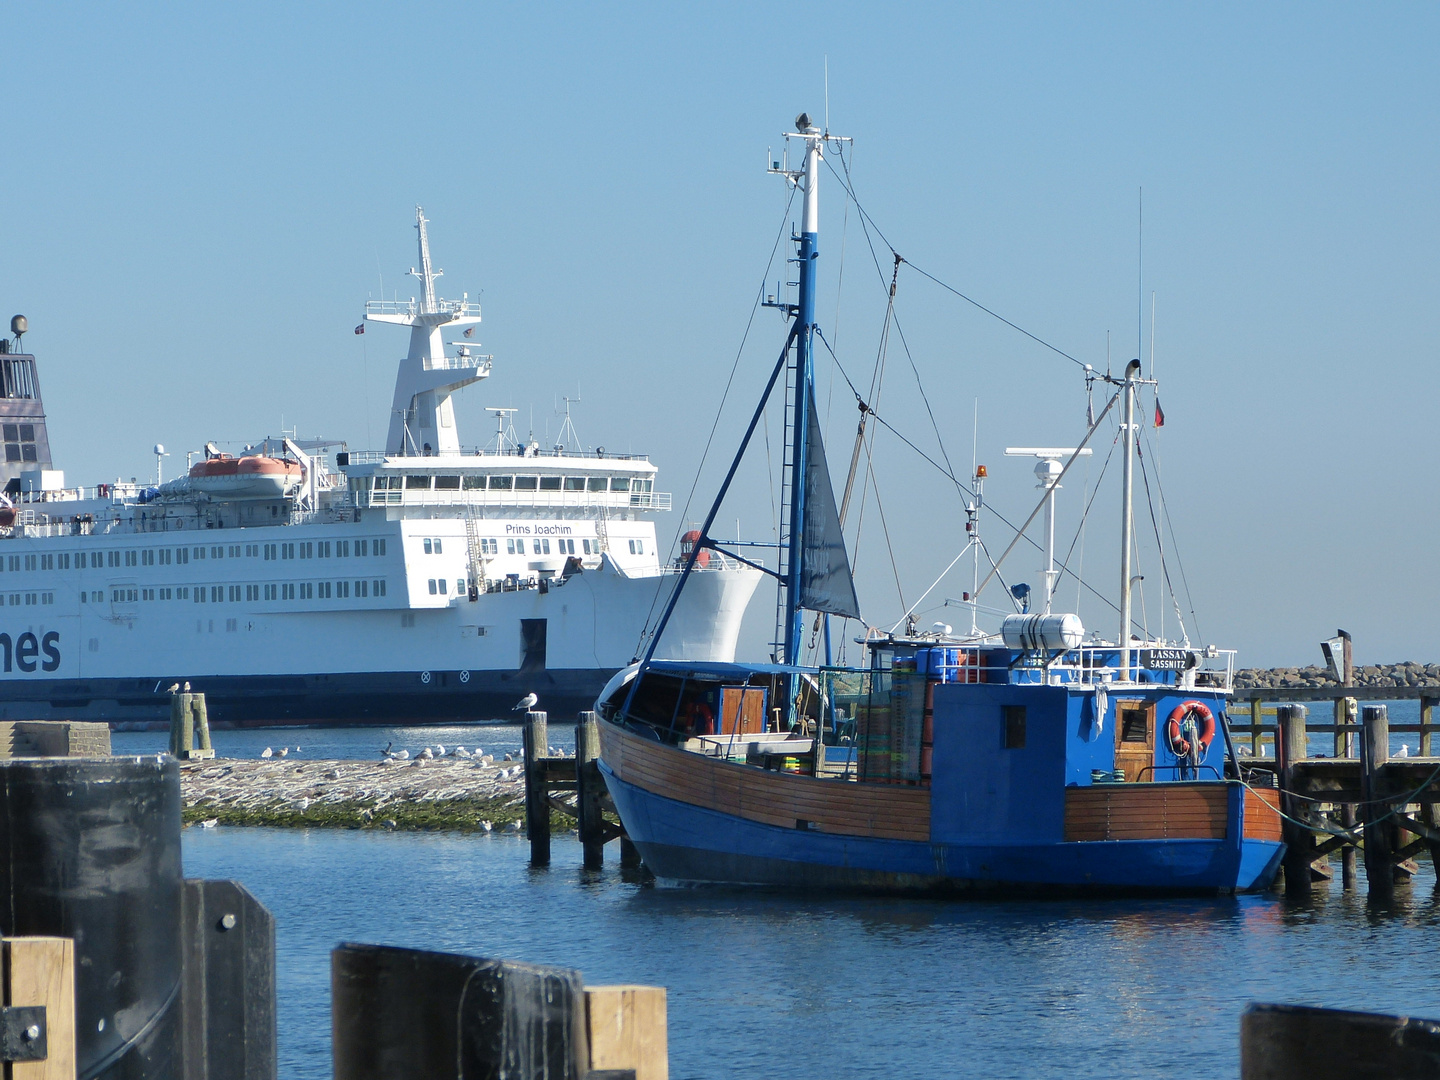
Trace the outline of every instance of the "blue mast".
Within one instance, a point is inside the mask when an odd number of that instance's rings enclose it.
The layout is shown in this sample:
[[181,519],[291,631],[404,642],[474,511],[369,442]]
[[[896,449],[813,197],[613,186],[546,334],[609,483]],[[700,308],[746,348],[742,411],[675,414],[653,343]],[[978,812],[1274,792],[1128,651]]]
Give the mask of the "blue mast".
[[790,486],[791,493],[781,663],[800,664],[803,621],[800,604],[806,506],[806,481],[813,360],[812,350],[815,321],[816,265],[818,261],[818,185],[823,135],[805,112],[797,118],[797,136],[805,141],[804,170],[794,178],[804,195],[800,236],[798,297],[793,338],[796,346],[795,383],[791,429],[793,440]]

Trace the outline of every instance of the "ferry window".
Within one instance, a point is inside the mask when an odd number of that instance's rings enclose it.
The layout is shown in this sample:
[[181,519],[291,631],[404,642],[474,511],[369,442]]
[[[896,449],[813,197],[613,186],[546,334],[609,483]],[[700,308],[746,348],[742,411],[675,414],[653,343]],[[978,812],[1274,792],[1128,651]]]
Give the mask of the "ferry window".
[[628,492],[630,489],[630,477],[611,477],[610,480],[609,490],[613,492]]
[[259,544],[246,545],[245,552],[247,557],[257,557],[259,554]]
[[318,583],[318,594],[320,598],[327,599],[331,597],[331,590],[329,581],[323,581]]
[[348,598],[349,594],[349,583],[346,581],[337,581],[335,584],[335,593],[337,597],[344,598]]
[[300,599],[313,599],[313,583],[300,583],[299,587]]
[[430,489],[432,477],[427,475],[410,474],[405,477],[405,485],[406,489]]
[[42,604],[53,604],[54,600],[54,596],[53,592],[46,592],[41,594],[41,600]]
[[365,580],[358,580],[354,582],[355,596],[362,598],[368,596],[368,582]]
[[562,477],[558,476],[541,476],[539,479],[539,490],[546,491],[557,491],[561,490]]
[[210,553],[210,558],[220,559],[225,557],[225,549],[223,545],[211,546]]
[[[119,553],[115,551],[104,552],[106,564],[111,567],[115,567],[119,565]],[[26,569],[29,569],[28,564]]]
[[237,630],[238,624],[238,620],[234,618],[230,618],[226,620],[226,626],[225,628],[227,632],[233,632]]
[[433,553],[438,555],[442,553],[442,543],[440,538],[435,538],[433,541]]
[[160,588],[160,600],[169,600],[173,598],[173,588]]
[[59,565],[60,569],[69,569],[71,557],[69,553],[61,553],[59,556]]
[[294,584],[282,584],[283,599],[292,600],[296,598],[296,589]]
[[50,570],[54,570],[54,558],[53,554],[42,554],[40,559],[41,565],[41,569]]
[[560,539],[558,542],[558,551],[562,554],[575,554],[574,540]]
[[316,543],[318,544],[318,557],[327,558],[331,556],[331,541],[321,541]]
[[581,491],[585,490],[585,477],[564,477],[564,490],[569,491]]
[[135,566],[138,562],[138,553],[134,550],[125,552],[125,566]]
[[155,589],[141,589],[141,597],[142,601],[151,601],[155,599]]
[[194,586],[193,594],[194,592],[193,599],[195,603],[201,603],[205,602],[205,590],[204,586]]
[[532,553],[538,555],[542,553],[542,541],[538,538],[532,539]]
[[177,599],[184,600],[190,597],[190,587],[181,587],[176,590]]
[[479,490],[486,488],[486,476],[482,475],[467,474],[463,479],[463,487],[467,490]]
[[481,546],[481,553],[493,555],[498,554],[498,540],[495,538],[481,538],[480,542]]
[[293,560],[296,556],[294,543],[287,543],[280,545],[282,559]]
[[188,548],[176,548],[176,564],[188,564],[190,557],[190,553]]
[[456,579],[455,586],[455,592],[457,596],[463,595],[466,591],[465,583],[465,579]]
[[515,490],[526,491],[537,491],[539,478],[538,476],[522,476],[514,477],[514,486]]
[[491,490],[511,490],[513,485],[513,477],[509,475],[500,476],[492,474],[489,478],[488,487]]
[[375,596],[386,596],[386,581],[383,579],[377,579],[372,581],[372,590]]
[[259,600],[260,587],[257,585],[245,585],[245,599],[249,601]]
[[384,556],[386,553],[386,539],[376,539],[374,542],[374,554],[377,556]]
[[[507,554],[523,554],[523,540],[518,541],[514,538],[507,538]],[[520,549],[517,552],[517,543]]]
[[460,478],[457,474],[456,476],[436,476],[434,486],[438,490],[460,490]]
[[373,478],[373,489],[379,491],[384,491],[389,489],[390,485],[390,477],[382,475],[378,475]]
[[147,549],[141,552],[143,565],[155,565],[155,551],[152,549]]
[[428,591],[430,595],[436,595],[438,591],[437,583],[435,579],[428,579]]
[[230,545],[227,551],[228,557],[235,558],[241,557],[241,545]]
[[349,557],[350,542],[346,540],[336,541],[336,551],[337,557]]
[[[20,603],[20,594],[10,594],[8,602],[10,606],[18,606]],[[94,595],[96,602],[100,602],[103,598],[103,592],[96,591]]]
[[[8,557],[8,565],[10,571],[18,571],[20,567],[20,557],[13,555]],[[98,554],[92,554],[92,565],[99,566],[98,558]]]
[[432,542],[430,538],[423,538],[423,552],[426,554],[432,554]]
[[199,560],[203,560],[206,556],[206,548],[202,546],[197,546],[192,549],[192,558]]
[[1026,744],[1026,706],[1003,706],[1004,722],[1004,749],[1024,749]]
[[604,477],[590,477],[587,482],[587,487],[590,492],[603,492],[607,490],[607,479]]
[[591,541],[585,538],[582,542],[583,554],[591,554]]
[[653,479],[637,479],[633,481],[631,490],[649,493],[653,491]]
[[313,556],[313,542],[304,542],[299,544],[299,559],[307,559]]
[[441,595],[445,595],[447,592],[447,581],[444,579],[439,579],[438,582],[439,591]]
[[86,603],[88,598],[88,594],[86,590],[81,590],[80,595],[80,601],[82,604]]
[[225,595],[225,586],[216,585],[210,587],[211,594],[210,598],[212,602],[223,602]]
[[368,540],[364,539],[360,539],[355,542],[355,556],[360,557],[368,555]]

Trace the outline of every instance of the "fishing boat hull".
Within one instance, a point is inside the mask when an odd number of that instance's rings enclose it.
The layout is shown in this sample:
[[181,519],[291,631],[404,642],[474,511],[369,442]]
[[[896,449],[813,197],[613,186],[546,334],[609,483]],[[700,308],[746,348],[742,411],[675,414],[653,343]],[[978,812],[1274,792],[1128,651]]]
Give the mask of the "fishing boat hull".
[[[931,820],[931,790],[818,779],[710,759],[661,744],[612,724],[602,724],[602,771],[622,822],[648,867],[661,882],[877,892],[952,894],[1213,894],[1258,891],[1271,885],[1283,853],[1276,818],[1259,804],[1267,799],[1236,784],[1214,784],[1223,801],[1223,827],[1189,830],[1219,832],[1220,836],[1162,836],[1140,839],[1006,843],[955,843],[940,839],[951,823]],[[1136,785],[1167,796],[1181,794],[1182,785]],[[1187,831],[1177,820],[1170,832]]]

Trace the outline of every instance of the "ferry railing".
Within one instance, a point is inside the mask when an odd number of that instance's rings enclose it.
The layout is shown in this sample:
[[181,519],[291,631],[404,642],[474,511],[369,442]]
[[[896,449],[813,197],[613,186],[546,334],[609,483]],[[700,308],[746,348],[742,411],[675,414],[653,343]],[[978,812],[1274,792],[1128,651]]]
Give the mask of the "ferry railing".
[[356,492],[358,505],[371,507],[390,506],[435,507],[454,506],[540,508],[583,508],[636,509],[668,511],[672,508],[672,495],[668,492],[616,492],[554,491],[517,492],[513,490],[446,489],[442,491],[419,489],[396,491],[377,490]]
[[460,453],[421,456],[417,455],[398,455],[380,451],[366,450],[349,452],[350,464],[383,464],[389,461],[415,466],[417,461],[424,466],[434,465],[438,467],[448,463],[464,464],[468,458],[507,458],[522,462],[538,460],[565,460],[569,459],[649,462],[648,455],[616,453],[601,450],[587,451],[539,449],[532,453],[525,453],[519,447],[503,451],[490,447],[466,448]]
[[392,315],[449,314],[464,317],[480,317],[482,307],[477,303],[463,301],[451,301],[439,300],[435,302],[432,312],[425,312],[423,303],[414,297],[406,301],[394,300],[374,300],[366,302],[365,315]]

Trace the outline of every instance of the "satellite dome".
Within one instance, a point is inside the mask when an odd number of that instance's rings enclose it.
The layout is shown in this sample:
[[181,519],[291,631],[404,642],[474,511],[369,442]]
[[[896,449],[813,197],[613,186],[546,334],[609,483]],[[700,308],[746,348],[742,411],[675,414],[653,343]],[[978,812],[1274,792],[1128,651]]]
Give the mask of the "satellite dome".
[[17,314],[12,317],[10,325],[12,333],[18,336],[22,335],[28,331],[28,320],[23,314]]

